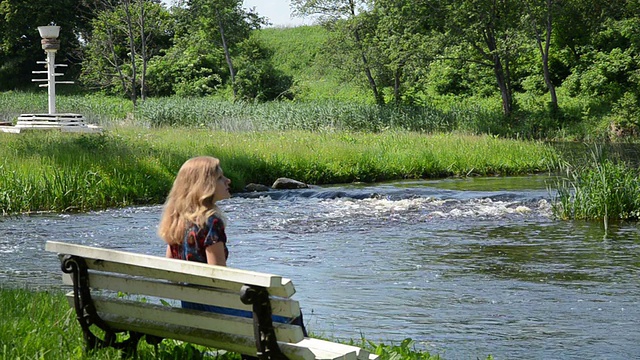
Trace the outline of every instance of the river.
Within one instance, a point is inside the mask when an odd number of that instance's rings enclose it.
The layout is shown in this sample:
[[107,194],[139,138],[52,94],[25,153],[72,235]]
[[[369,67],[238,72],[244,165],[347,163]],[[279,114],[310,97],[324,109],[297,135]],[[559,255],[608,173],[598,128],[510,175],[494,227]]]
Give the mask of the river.
[[[547,176],[528,176],[409,181],[369,185],[343,185],[309,189],[236,195],[220,204],[229,219],[228,233],[230,253],[229,266],[278,274],[293,279],[309,330],[316,334],[339,339],[366,339],[389,344],[412,338],[418,348],[448,359],[482,359],[491,354],[496,359],[631,359],[640,357],[640,227],[634,223],[610,224],[607,234],[601,222],[566,222],[553,219]],[[38,289],[58,287],[60,274],[57,257],[43,250],[48,239],[163,256],[164,246],[155,233],[161,206],[151,206],[109,210],[82,214],[54,214],[0,218],[0,285]]]

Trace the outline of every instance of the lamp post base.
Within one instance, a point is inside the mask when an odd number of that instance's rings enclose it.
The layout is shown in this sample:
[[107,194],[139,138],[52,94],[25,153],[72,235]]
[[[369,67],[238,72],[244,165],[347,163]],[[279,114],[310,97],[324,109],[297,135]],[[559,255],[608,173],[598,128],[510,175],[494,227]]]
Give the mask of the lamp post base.
[[88,125],[84,123],[85,118],[80,114],[23,114],[18,117],[18,120],[15,126],[0,126],[0,131],[11,133],[19,133],[26,130],[58,130],[64,132],[101,133],[103,128],[93,125]]

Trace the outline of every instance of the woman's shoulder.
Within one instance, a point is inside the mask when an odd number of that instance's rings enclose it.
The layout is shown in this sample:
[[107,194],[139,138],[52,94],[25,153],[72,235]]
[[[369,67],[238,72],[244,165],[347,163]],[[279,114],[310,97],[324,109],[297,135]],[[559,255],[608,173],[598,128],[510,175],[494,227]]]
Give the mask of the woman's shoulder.
[[224,218],[220,215],[216,213],[212,213],[207,219],[207,225],[211,227],[224,227]]

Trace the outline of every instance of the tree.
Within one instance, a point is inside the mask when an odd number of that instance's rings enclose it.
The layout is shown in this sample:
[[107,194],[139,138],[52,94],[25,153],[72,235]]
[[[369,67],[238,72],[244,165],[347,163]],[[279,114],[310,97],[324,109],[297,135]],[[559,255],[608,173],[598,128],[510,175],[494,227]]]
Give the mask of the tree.
[[[131,69],[129,78],[131,83],[130,88],[130,97],[135,107],[137,100],[137,94],[136,90],[138,78],[137,77],[136,51],[135,40],[136,33],[134,33],[133,24],[132,8],[131,0],[123,0],[122,5],[124,12],[123,20],[126,25],[126,35],[129,45],[128,50],[128,54],[130,61],[130,67]],[[141,47],[143,47],[146,40],[144,33],[144,28],[140,32],[141,35],[140,42]],[[138,13],[143,14],[144,5],[141,6],[137,9]],[[146,62],[145,58],[142,62]]]
[[92,28],[87,40],[81,80],[87,85],[115,93],[124,93],[136,104],[139,92],[142,99],[146,99],[147,87],[147,75],[148,63],[153,56],[159,55],[161,51],[169,47],[173,31],[171,27],[170,14],[158,2],[141,0],[124,0],[118,3],[113,3],[107,0],[101,4],[103,10],[98,12],[98,16],[92,23]]
[[292,77],[284,74],[279,70],[274,67],[271,61],[272,55],[271,51],[264,47],[255,37],[251,37],[240,44],[240,52],[237,58],[238,70],[237,77],[235,85],[237,98],[244,100],[262,101],[277,100],[275,99],[286,98],[291,99],[292,95],[289,91],[293,83]]
[[473,61],[478,61],[491,67],[501,94],[503,112],[506,117],[511,115],[514,107],[513,90],[511,75],[511,66],[519,51],[521,41],[516,23],[520,2],[512,0],[452,0],[440,2],[441,6],[433,8],[445,21],[443,30],[447,33],[449,44],[455,44],[463,41],[474,51],[478,59],[467,59]]
[[384,99],[380,91],[373,75],[373,71],[370,59],[371,54],[365,43],[363,33],[369,24],[364,20],[371,19],[363,16],[358,16],[359,13],[365,11],[367,7],[367,2],[362,0],[292,0],[291,5],[294,10],[294,14],[298,16],[306,16],[319,15],[321,22],[330,25],[337,25],[333,28],[341,30],[333,33],[346,36],[345,41],[352,41],[355,50],[354,54],[359,60],[362,66],[362,70],[365,75],[370,88],[377,104],[384,105]]
[[154,95],[167,96],[175,94],[182,96],[204,96],[212,94],[222,85],[225,63],[222,49],[211,44],[210,34],[194,27],[188,9],[184,7],[175,7],[171,9],[172,17],[175,21],[175,33],[172,46],[164,51],[162,56],[155,56],[150,60],[148,78],[149,94]]
[[594,32],[589,34],[588,46],[576,47],[579,56],[569,75],[563,85],[569,89],[573,95],[589,97],[595,108],[605,109],[610,112],[606,118],[614,135],[640,134],[640,75],[640,15],[640,4],[636,1],[627,1],[616,9],[605,7],[599,15],[602,23],[597,26],[593,25]]
[[[431,9],[433,5],[426,1],[417,2],[409,0],[376,0],[372,11],[377,17],[377,26],[374,39],[376,48],[379,53],[384,55],[385,67],[391,72],[394,101],[396,105],[402,103],[404,95],[401,88],[411,86],[415,89],[424,87],[423,79],[417,74],[423,73],[435,56],[438,50],[431,46],[438,20],[433,14]],[[415,93],[408,94],[410,103],[414,102]]]
[[545,0],[544,4],[539,1],[533,1],[529,0],[524,2],[526,11],[524,18],[525,26],[529,28],[535,37],[537,48],[540,54],[544,81],[549,92],[552,110],[553,115],[558,113],[558,101],[555,86],[552,81],[549,66],[549,58],[553,25],[554,14],[556,7],[553,0]]
[[189,27],[191,32],[202,32],[209,35],[205,37],[210,43],[217,45],[222,48],[229,73],[230,84],[235,98],[237,97],[237,93],[235,81],[236,74],[236,70],[233,64],[234,51],[238,48],[239,44],[248,39],[252,30],[261,28],[259,27],[267,22],[252,11],[245,11],[242,7],[243,0],[187,0],[186,5],[188,17],[186,18],[193,22]]
[[593,40],[593,36],[599,32],[608,19],[619,19],[620,16],[624,16],[624,9],[627,3],[633,3],[633,1],[625,0],[610,0],[606,1],[596,0],[564,0],[558,3],[562,10],[557,14],[555,24],[554,42],[559,51],[567,49],[571,55],[569,66],[573,67],[577,65],[585,51],[589,51]]

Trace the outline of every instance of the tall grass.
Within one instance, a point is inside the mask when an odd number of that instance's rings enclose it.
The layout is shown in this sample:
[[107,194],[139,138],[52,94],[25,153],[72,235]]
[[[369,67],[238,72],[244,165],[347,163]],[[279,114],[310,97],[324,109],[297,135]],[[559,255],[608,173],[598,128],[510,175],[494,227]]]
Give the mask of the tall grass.
[[[378,106],[359,99],[359,95],[343,98],[318,97],[304,101],[280,101],[263,103],[232,102],[219,98],[150,98],[135,109],[129,100],[112,96],[98,95],[59,94],[57,104],[58,112],[80,113],[91,123],[108,128],[124,125],[151,127],[176,126],[202,127],[220,131],[319,130],[338,130],[379,132],[389,130],[417,131],[426,133],[456,131],[474,134],[487,134],[518,138],[553,138],[564,137],[572,139],[603,138],[607,134],[598,121],[602,114],[590,114],[590,104],[565,97],[561,114],[558,118],[549,118],[543,97],[527,96],[519,111],[510,119],[502,116],[499,98],[471,98],[442,95],[425,98],[422,104],[414,106]],[[20,113],[43,113],[47,108],[45,92],[26,92],[0,92],[0,121],[15,121]],[[333,94],[337,91],[331,84]]]
[[[57,107],[58,113],[80,113],[86,118],[87,122],[109,128],[124,125],[151,127],[178,126],[187,127],[200,127],[221,131],[320,130],[338,130],[378,132],[388,130],[418,131],[427,133],[459,130],[470,133],[483,133],[506,134],[499,111],[489,110],[485,107],[462,102],[440,109],[433,106],[381,106],[351,101],[324,100],[320,101],[292,102],[287,101],[263,103],[231,102],[217,98],[150,98],[135,109],[129,100],[111,96],[97,95],[58,95]],[[20,114],[47,112],[46,93],[2,92],[0,96],[0,121],[15,121]]]
[[0,133],[0,213],[43,211],[86,210],[137,204],[162,203],[181,164],[190,157],[197,155],[212,155],[220,158],[226,173],[232,180],[233,191],[241,191],[247,183],[271,184],[279,177],[289,177],[312,184],[345,183],[357,181],[370,182],[410,178],[436,178],[450,176],[485,175],[511,175],[547,171],[554,168],[558,161],[557,153],[544,143],[503,139],[495,137],[454,134],[426,135],[414,132],[390,131],[379,133],[358,133],[342,131],[324,131],[315,133],[303,131],[227,132],[188,128],[168,128],[150,129],[134,127],[116,127],[99,136],[50,132],[31,132],[18,135]]
[[563,177],[556,183],[557,193],[553,206],[554,215],[562,219],[603,220],[606,229],[609,220],[640,220],[640,180],[637,168],[632,167],[623,162],[607,158],[601,148],[597,147],[591,152],[592,158],[591,162],[584,166],[578,167],[566,165],[565,169],[567,176]]
[[[27,359],[39,359],[64,360],[75,359],[122,360],[122,354],[113,348],[99,349],[86,353],[81,329],[75,317],[75,312],[69,306],[62,292],[31,291],[24,289],[6,289],[0,287],[0,320],[0,360]],[[240,355],[233,353],[217,353],[206,348],[166,339],[160,343],[157,350],[141,340],[137,350],[137,360],[155,359],[168,360],[183,359],[240,360]],[[440,358],[414,348],[411,340],[406,340],[397,345],[376,344],[363,339],[363,346],[380,355],[380,360],[405,359],[435,360]]]
[[[164,166],[173,166],[170,156],[158,155],[153,146],[141,138],[127,140],[118,134],[93,136],[52,132],[34,132],[18,135],[0,133],[0,210],[3,214],[38,211],[85,211],[89,209],[124,206],[145,203],[160,203],[166,194],[166,189],[171,183],[171,175]],[[160,164],[156,161],[162,157],[166,163]]]
[[150,99],[140,106],[136,114],[137,121],[142,124],[155,127],[168,126],[196,126],[227,131],[307,130],[314,131],[331,129],[336,130],[378,132],[389,129],[428,132],[439,132],[455,130],[461,128],[461,121],[481,114],[469,114],[465,117],[458,111],[443,112],[429,107],[383,107],[372,105],[334,101],[312,102],[276,102],[252,104],[248,103],[233,103],[226,101],[206,98],[194,99],[164,98],[166,99]]

